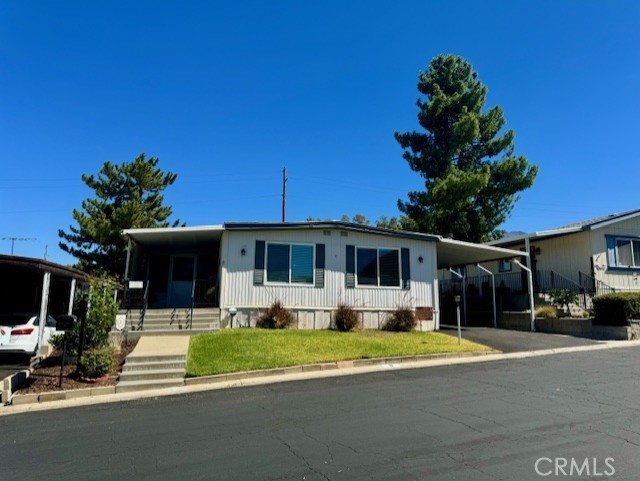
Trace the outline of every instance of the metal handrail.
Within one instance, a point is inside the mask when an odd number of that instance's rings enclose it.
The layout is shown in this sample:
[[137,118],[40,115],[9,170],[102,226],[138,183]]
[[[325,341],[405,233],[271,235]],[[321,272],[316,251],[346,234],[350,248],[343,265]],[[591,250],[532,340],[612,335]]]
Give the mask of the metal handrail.
[[545,270],[536,271],[538,287],[538,292],[545,293],[555,290],[569,290],[577,294],[583,293],[580,284],[552,270],[544,271]]
[[138,326],[139,330],[143,330],[144,322],[145,317],[148,306],[148,297],[149,287],[150,281],[146,280],[145,285],[143,297],[143,305],[141,310],[139,322]]
[[194,282],[192,293],[194,307],[206,307],[210,306],[212,307],[216,305],[216,299],[218,287],[217,283],[215,281],[207,279],[195,279]]
[[587,294],[593,297],[599,295],[612,293],[616,292],[615,288],[614,288],[599,280],[589,275],[579,271],[579,278],[581,286]]

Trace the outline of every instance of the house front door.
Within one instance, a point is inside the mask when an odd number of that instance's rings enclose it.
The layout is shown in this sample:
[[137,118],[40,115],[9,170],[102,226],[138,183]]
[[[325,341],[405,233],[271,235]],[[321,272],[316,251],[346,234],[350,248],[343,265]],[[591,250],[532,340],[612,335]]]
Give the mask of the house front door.
[[169,289],[169,307],[191,307],[191,302],[194,283],[195,265],[195,256],[176,255],[171,257],[171,273]]

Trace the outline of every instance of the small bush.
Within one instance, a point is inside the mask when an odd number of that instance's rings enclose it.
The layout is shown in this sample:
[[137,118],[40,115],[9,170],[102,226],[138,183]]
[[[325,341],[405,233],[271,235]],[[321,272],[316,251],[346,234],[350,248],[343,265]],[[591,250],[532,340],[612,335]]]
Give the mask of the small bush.
[[416,327],[417,323],[414,310],[408,307],[400,306],[390,315],[382,326],[382,330],[398,332],[407,332],[411,331]]
[[78,364],[78,372],[81,377],[90,378],[98,378],[105,375],[115,368],[116,363],[114,351],[109,347],[104,348],[90,349],[83,353],[82,357]]
[[292,311],[283,306],[280,301],[275,301],[267,310],[267,311],[260,314],[255,325],[260,328],[273,329],[285,329],[291,327],[295,322],[295,317]]
[[623,326],[627,326],[630,319],[640,319],[640,292],[627,292],[625,293],[616,293],[603,295],[595,297],[593,301],[595,319],[594,324],[600,325]]
[[582,313],[582,317],[586,319],[590,317],[590,313],[587,311],[583,311]]
[[335,325],[338,330],[342,332],[347,332],[352,330],[358,327],[360,323],[357,312],[353,308],[353,307],[347,304],[339,304],[337,309],[334,315],[334,319]]
[[535,310],[535,316],[537,317],[549,319],[553,319],[557,318],[557,312],[555,307],[553,306],[541,306]]
[[562,308],[564,308],[570,313],[570,304],[576,304],[578,301],[578,294],[568,289],[560,289],[549,292],[549,294],[554,304]]

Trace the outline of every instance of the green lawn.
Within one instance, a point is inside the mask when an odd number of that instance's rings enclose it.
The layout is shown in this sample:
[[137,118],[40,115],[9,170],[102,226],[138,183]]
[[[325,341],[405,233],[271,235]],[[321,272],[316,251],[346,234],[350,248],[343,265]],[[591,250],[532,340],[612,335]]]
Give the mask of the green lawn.
[[346,333],[335,331],[240,329],[235,329],[193,336],[190,342],[187,364],[187,375],[192,377],[241,371],[282,367],[323,362],[409,355],[488,351],[488,347],[463,340],[462,346],[458,346],[456,337],[434,332],[395,333],[370,330]]

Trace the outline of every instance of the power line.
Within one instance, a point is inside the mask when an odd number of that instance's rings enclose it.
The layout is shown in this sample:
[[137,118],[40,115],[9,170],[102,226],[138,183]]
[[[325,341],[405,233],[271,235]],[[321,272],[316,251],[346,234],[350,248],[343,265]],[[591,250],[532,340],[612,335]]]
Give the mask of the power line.
[[13,257],[14,253],[14,249],[15,241],[26,241],[37,240],[36,238],[16,237],[3,237],[2,240],[10,240],[11,242],[11,254]]

